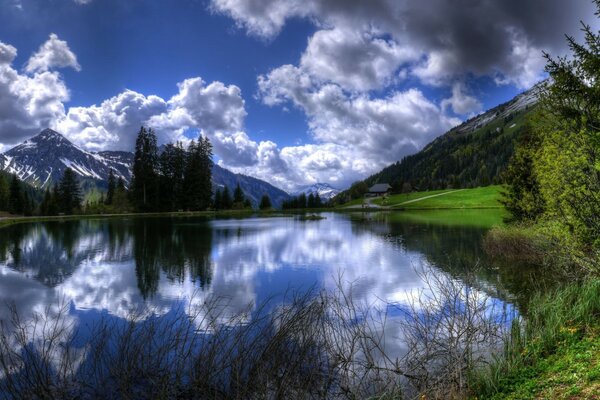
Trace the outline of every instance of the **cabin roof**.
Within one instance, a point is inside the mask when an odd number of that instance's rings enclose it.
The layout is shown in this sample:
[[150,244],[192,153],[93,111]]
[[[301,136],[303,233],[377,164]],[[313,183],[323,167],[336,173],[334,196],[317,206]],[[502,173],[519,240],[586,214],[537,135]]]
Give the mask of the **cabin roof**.
[[385,183],[374,184],[370,189],[369,187],[369,192],[374,193],[382,193],[386,192],[391,189],[391,186],[389,184]]

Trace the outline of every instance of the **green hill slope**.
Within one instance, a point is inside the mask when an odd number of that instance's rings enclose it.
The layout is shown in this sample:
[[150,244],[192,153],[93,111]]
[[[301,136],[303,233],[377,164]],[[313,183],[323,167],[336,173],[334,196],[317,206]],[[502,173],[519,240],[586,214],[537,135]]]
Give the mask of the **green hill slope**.
[[[391,183],[394,192],[434,190],[453,188],[470,188],[502,183],[502,175],[513,153],[515,140],[522,131],[527,118],[535,108],[540,87],[536,85],[531,89],[517,96],[513,99],[467,121],[434,140],[418,153],[408,156],[362,181],[363,189],[376,183]],[[339,194],[335,200],[339,205],[359,196],[360,190],[347,190]]]

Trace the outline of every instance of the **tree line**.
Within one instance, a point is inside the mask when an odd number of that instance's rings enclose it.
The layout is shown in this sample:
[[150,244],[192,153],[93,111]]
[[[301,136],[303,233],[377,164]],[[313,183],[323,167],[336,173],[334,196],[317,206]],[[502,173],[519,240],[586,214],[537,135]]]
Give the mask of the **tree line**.
[[573,57],[555,59],[546,54],[546,69],[552,80],[545,85],[537,112],[530,120],[523,135],[519,138],[516,149],[508,168],[506,176],[508,187],[504,202],[507,209],[511,212],[513,219],[533,226],[540,232],[552,238],[557,247],[568,247],[578,254],[579,261],[590,259],[586,256],[600,251],[600,68],[600,34],[593,32],[589,26],[583,25],[585,43],[578,43],[571,37],[566,37]]
[[[109,174],[106,191],[83,204],[84,197],[78,177],[71,168],[67,168],[59,182],[36,197],[34,190],[14,175],[9,179],[4,175],[0,175],[0,209],[19,215],[51,215],[84,213],[95,214],[139,212],[201,211],[211,208],[218,210],[241,209],[252,208],[251,202],[238,183],[232,194],[227,186],[217,189],[213,196],[212,176],[213,160],[212,145],[207,137],[201,137],[197,140],[192,140],[186,148],[182,143],[168,144],[159,151],[155,131],[142,126],[137,134],[131,180],[128,186],[121,176],[117,177],[111,168]],[[259,208],[264,210],[272,207],[270,198],[265,194],[261,200]]]
[[294,197],[289,200],[284,201],[282,204],[282,209],[295,209],[320,208],[325,206],[324,202],[322,201],[318,192],[314,194],[310,192],[308,196],[304,193],[302,193]]

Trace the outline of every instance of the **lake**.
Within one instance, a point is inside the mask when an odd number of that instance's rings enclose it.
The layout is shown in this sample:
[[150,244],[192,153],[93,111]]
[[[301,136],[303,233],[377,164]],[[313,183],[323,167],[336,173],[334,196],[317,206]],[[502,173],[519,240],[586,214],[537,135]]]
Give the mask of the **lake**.
[[[477,307],[484,298],[496,310],[502,310],[506,324],[522,311],[528,295],[543,282],[533,269],[523,265],[503,264],[487,258],[480,244],[486,231],[502,221],[502,212],[495,210],[447,211],[376,213],[322,213],[324,219],[304,221],[299,215],[236,218],[164,217],[147,218],[95,219],[18,224],[0,230],[0,321],[9,321],[15,310],[28,328],[21,345],[6,343],[6,349],[20,353],[30,347],[26,342],[41,334],[40,315],[61,313],[66,329],[78,329],[77,339],[69,345],[80,349],[89,340],[96,340],[99,332],[92,327],[110,320],[111,328],[125,327],[133,316],[139,321],[165,321],[160,336],[170,340],[171,324],[181,324],[181,312],[187,313],[195,331],[212,336],[216,325],[238,324],[248,325],[303,293],[346,293],[361,309],[372,309],[392,320],[405,317],[408,309],[413,311],[413,318],[428,319],[435,324],[448,315],[447,298],[434,307],[415,306],[414,297],[433,290],[427,277],[435,276],[459,286],[460,301],[471,297]],[[414,347],[401,340],[402,329],[391,324],[378,328],[387,353],[398,358]],[[200,317],[195,312],[215,300],[219,300],[219,313]],[[362,314],[352,314],[348,328],[353,329],[362,323]],[[219,377],[219,385],[228,385],[231,378]],[[217,348],[230,346],[230,339],[225,339]],[[376,393],[370,385],[360,393]],[[432,331],[426,335],[439,336],[440,332]],[[464,310],[457,302],[453,307]],[[231,368],[222,373],[230,376]]]
[[422,288],[423,284],[419,271],[426,267],[457,278],[475,270],[476,280],[469,283],[503,302],[517,305],[529,291],[529,283],[535,281],[527,267],[499,266],[487,259],[481,248],[481,237],[492,224],[501,222],[501,215],[493,211],[434,213],[322,214],[327,218],[319,221],[302,221],[296,216],[217,219],[197,218],[137,218],[35,223],[14,225],[0,230],[0,302],[14,302],[22,313],[43,310],[45,306],[62,300],[69,303],[72,315],[87,321],[101,315],[123,318],[142,305],[151,307],[155,313],[165,314],[176,305],[202,301],[208,296],[228,298],[230,313],[240,312],[250,304],[260,305],[270,299],[282,298],[286,293],[318,289],[330,290],[351,285],[355,299],[372,304],[382,302],[403,303],[411,292]]

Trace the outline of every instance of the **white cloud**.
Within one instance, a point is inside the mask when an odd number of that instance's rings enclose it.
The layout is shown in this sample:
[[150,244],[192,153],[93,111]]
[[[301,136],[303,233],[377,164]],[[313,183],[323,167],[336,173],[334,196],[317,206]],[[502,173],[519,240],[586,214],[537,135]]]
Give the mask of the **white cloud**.
[[22,74],[12,67],[12,63],[17,54],[17,50],[13,46],[0,42],[0,129],[3,145],[13,144],[42,129],[49,126],[55,121],[63,116],[65,112],[63,103],[69,100],[69,91],[57,71],[41,71],[30,74]]
[[315,77],[323,81],[336,82],[345,89],[362,91],[380,88],[394,82],[395,73],[401,65],[418,57],[417,53],[411,47],[401,45],[393,40],[378,37],[375,32],[362,32],[354,28],[337,28],[318,31],[309,40],[308,45],[302,57],[300,64],[302,68]]
[[27,72],[31,73],[36,72],[44,72],[54,68],[61,68],[70,67],[78,71],[82,70],[74,53],[70,49],[66,41],[61,41],[55,33],[49,35],[49,39],[40,47],[38,51],[31,56],[25,68]]
[[452,94],[451,98],[444,99],[441,103],[442,110],[446,111],[448,107],[452,108],[453,112],[459,115],[465,115],[477,112],[482,109],[482,105],[476,98],[465,93],[465,89],[464,84],[458,82],[453,85]]

